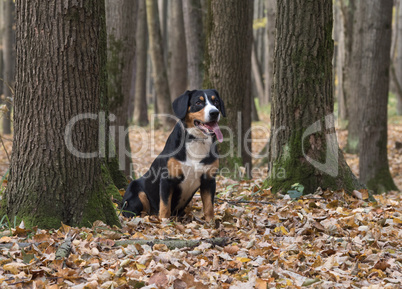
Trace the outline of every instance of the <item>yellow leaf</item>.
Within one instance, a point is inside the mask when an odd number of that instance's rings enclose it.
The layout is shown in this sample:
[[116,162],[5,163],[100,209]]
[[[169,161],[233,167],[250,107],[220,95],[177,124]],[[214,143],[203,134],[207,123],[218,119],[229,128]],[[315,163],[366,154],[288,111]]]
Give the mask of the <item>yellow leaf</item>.
[[[399,218],[393,218],[393,222],[396,224],[402,224],[402,220]],[[1,238],[0,241],[1,243]]]
[[250,258],[242,257],[238,257],[235,259],[241,262],[244,263],[251,261],[251,259]]
[[12,273],[13,274],[17,274],[26,267],[26,265],[22,263],[18,263],[14,262],[13,263],[9,263],[4,265],[3,268],[6,271],[8,271]]
[[142,264],[136,263],[136,266],[138,270],[143,270],[147,268],[147,266]]

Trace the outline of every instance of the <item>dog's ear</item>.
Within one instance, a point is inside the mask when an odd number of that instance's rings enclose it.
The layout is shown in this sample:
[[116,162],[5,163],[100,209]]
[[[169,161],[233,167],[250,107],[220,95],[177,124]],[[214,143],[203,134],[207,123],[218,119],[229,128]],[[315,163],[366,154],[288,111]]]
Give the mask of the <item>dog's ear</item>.
[[216,94],[216,95],[218,98],[220,103],[220,107],[221,113],[223,116],[224,117],[226,117],[226,115],[224,103],[223,101],[219,95],[218,91],[214,89],[211,90]]
[[185,92],[173,101],[172,106],[174,112],[177,118],[182,119],[184,119],[187,113],[188,107],[189,102],[191,94],[195,91],[190,91],[188,90]]

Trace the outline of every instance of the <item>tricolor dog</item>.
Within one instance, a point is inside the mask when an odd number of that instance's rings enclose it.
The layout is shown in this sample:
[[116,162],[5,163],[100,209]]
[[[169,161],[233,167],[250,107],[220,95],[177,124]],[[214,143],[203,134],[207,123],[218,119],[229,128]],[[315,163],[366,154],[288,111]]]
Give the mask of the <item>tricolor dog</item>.
[[216,90],[209,89],[207,90],[199,90],[187,91],[173,102],[173,111],[179,120],[168,138],[161,154],[155,159],[150,168],[142,177],[131,182],[125,193],[123,201],[123,216],[130,217],[135,215],[156,214],[161,218],[168,218],[172,215],[182,215],[185,208],[199,188],[203,205],[205,220],[209,222],[214,219],[214,198],[216,187],[215,176],[217,172],[219,162],[216,141],[222,142],[223,137],[218,124],[221,115],[226,117],[224,104]]

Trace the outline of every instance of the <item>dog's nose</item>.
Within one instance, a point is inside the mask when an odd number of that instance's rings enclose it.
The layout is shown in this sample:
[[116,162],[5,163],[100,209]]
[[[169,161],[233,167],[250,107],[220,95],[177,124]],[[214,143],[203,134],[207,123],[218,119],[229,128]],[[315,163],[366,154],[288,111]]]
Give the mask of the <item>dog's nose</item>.
[[217,119],[219,115],[219,111],[217,110],[212,110],[214,111],[210,111],[210,113],[209,113],[211,118],[213,119]]

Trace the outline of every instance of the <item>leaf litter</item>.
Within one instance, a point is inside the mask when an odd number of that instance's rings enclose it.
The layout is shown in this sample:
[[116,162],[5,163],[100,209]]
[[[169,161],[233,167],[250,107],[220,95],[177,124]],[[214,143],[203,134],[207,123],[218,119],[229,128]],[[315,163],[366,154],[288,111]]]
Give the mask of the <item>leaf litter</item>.
[[[154,215],[129,219],[120,216],[122,228],[110,227],[97,220],[91,228],[73,228],[63,224],[58,230],[26,229],[23,224],[0,234],[0,288],[177,288],[312,288],[402,288],[402,250],[400,244],[402,236],[402,218],[401,195],[395,192],[375,196],[376,202],[369,202],[367,190],[355,191],[350,195],[342,191],[324,191],[320,189],[309,195],[273,195],[270,189],[261,189],[264,176],[247,181],[238,182],[218,175],[215,209],[215,224],[203,222],[202,204],[199,194],[195,195],[184,217],[160,221]],[[400,187],[400,155],[389,142],[389,150],[397,163],[390,161],[392,173]],[[134,159],[138,173],[147,168],[152,160],[152,156]],[[168,132],[156,131],[155,154],[162,149]],[[178,240],[195,241],[187,246],[177,246]],[[252,150],[256,152],[262,150],[263,144],[259,143]],[[341,146],[345,134],[339,131]],[[134,151],[140,143],[132,141]],[[349,157],[353,170],[354,158]],[[215,244],[210,240],[225,240]]]

